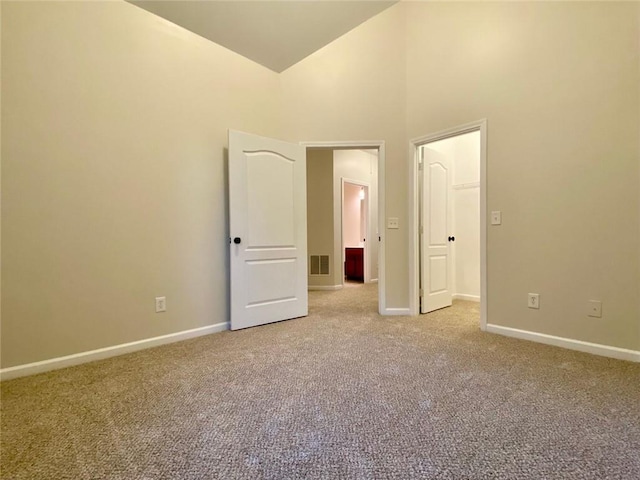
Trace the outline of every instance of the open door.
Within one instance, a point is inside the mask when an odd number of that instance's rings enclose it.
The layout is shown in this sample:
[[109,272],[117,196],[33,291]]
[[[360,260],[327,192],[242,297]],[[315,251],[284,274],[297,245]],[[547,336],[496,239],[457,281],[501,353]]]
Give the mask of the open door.
[[308,315],[306,245],[306,149],[299,145],[229,130],[229,188],[231,329],[235,330]]
[[426,313],[452,305],[452,265],[450,251],[450,242],[456,239],[450,235],[451,221],[450,190],[451,186],[451,166],[447,156],[426,146],[421,146],[422,154],[421,172],[422,176],[421,235],[421,304],[420,309],[421,313]]

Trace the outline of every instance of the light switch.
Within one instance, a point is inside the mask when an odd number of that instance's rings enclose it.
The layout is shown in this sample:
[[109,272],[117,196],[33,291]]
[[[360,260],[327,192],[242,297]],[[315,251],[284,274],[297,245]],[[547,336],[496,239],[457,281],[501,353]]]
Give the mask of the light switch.
[[491,214],[491,224],[494,225],[501,225],[501,211],[492,211]]
[[390,229],[399,229],[399,219],[396,217],[388,217],[387,224],[387,228]]

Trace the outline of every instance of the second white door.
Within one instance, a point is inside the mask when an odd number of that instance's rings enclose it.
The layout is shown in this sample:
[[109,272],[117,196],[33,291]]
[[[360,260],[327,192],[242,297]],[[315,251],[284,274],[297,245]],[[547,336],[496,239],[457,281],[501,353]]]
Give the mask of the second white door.
[[422,213],[421,254],[421,313],[426,313],[452,305],[452,260],[450,252],[450,244],[454,238],[450,230],[452,225],[450,200],[451,180],[451,165],[447,156],[426,146],[422,146],[422,190],[421,209]]

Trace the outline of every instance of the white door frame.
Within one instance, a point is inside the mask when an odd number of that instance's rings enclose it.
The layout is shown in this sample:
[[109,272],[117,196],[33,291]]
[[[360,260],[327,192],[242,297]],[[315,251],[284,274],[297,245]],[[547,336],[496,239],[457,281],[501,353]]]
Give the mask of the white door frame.
[[487,314],[487,197],[486,180],[487,148],[487,119],[476,121],[437,132],[410,140],[409,164],[410,182],[409,193],[410,197],[409,206],[410,229],[409,236],[409,269],[410,311],[412,315],[419,315],[419,309],[419,221],[418,154],[419,147],[437,141],[476,131],[480,131],[480,263],[480,280],[481,284],[480,293],[480,329],[485,332],[488,323]]
[[378,233],[379,237],[378,260],[378,310],[381,315],[394,315],[393,311],[387,310],[386,306],[385,283],[385,231],[384,227],[385,209],[385,141],[306,141],[299,144],[308,148],[324,148],[336,150],[347,149],[378,150],[378,183],[377,187],[378,203]]
[[365,231],[365,240],[363,248],[363,267],[364,271],[363,280],[364,283],[371,283],[369,249],[367,243],[367,238],[371,241],[372,237],[369,233],[370,225],[370,210],[369,206],[370,198],[370,184],[362,181],[341,177],[341,223],[341,246],[343,259],[342,264],[343,274],[340,282],[344,285],[344,281],[345,273],[344,269],[345,255],[344,228],[344,187],[346,183],[363,187],[366,189],[365,204],[366,202],[365,211],[366,211],[365,222],[366,226]]

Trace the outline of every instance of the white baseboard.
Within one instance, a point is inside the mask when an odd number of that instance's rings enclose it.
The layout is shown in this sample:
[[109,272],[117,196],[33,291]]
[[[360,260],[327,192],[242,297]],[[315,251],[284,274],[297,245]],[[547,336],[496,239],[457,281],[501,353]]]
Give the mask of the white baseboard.
[[378,278],[373,278],[375,279],[371,279],[369,283],[378,283]]
[[411,312],[409,308],[384,308],[381,313],[381,315],[390,316],[410,316]]
[[480,296],[478,295],[457,294],[456,294],[452,295],[453,299],[456,299],[463,300],[467,301],[480,302]]
[[95,361],[162,345],[223,331],[229,329],[229,322],[224,322],[212,325],[142,340],[99,349],[51,359],[17,366],[0,369],[0,381],[41,373]]
[[339,290],[343,288],[343,285],[336,285],[322,286],[318,286],[308,285],[308,291],[332,291]]
[[629,350],[616,347],[592,343],[539,333],[516,329],[492,324],[488,324],[485,331],[516,338],[569,349],[606,357],[640,363],[640,351]]

